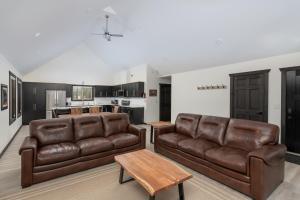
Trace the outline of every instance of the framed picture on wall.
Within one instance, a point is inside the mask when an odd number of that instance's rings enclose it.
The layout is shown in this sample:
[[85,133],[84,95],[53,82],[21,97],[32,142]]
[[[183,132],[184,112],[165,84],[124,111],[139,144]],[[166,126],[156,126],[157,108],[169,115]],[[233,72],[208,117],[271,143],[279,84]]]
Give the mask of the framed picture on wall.
[[149,96],[157,96],[157,90],[155,89],[150,89],[149,92]]
[[8,86],[4,84],[1,84],[1,110],[5,110],[8,109]]

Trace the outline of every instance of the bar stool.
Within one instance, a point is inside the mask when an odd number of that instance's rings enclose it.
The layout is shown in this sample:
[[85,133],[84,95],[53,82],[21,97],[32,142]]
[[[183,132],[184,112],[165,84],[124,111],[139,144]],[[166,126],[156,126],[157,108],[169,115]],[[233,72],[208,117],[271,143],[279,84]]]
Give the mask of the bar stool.
[[82,109],[78,107],[74,108],[71,108],[71,115],[77,115],[82,114]]
[[89,109],[89,113],[100,113],[102,109],[100,108],[102,107],[90,107]]

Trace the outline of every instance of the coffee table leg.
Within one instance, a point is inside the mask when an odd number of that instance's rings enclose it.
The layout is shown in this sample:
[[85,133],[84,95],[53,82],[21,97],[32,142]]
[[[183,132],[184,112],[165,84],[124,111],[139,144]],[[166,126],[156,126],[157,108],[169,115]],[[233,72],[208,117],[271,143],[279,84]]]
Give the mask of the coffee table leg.
[[184,200],[185,199],[184,194],[184,192],[183,183],[179,183],[178,185],[179,195],[179,200]]
[[131,181],[135,180],[132,178],[126,179],[128,180],[123,181],[124,171],[124,169],[121,165],[119,179],[119,183],[121,184]]
[[153,196],[149,195],[149,200],[155,200],[155,196]]
[[154,132],[153,134],[154,129],[152,125],[151,124],[151,129],[150,134],[151,132],[150,139],[150,143],[153,144],[154,142],[153,143],[153,138]]

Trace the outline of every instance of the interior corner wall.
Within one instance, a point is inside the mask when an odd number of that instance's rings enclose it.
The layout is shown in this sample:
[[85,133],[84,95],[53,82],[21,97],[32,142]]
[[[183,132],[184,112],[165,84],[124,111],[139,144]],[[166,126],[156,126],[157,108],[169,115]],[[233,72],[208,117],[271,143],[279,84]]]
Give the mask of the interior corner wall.
[[82,44],[66,52],[59,57],[55,58],[32,71],[24,75],[23,80],[29,82],[37,82],[60,83],[78,84],[93,85],[109,85],[113,84],[113,70],[108,66],[90,49],[84,44]]
[[[7,110],[0,111],[0,153],[2,152],[18,130],[22,125],[22,116],[16,119],[15,122],[10,125],[9,124],[9,109],[5,109]],[[1,55],[0,56],[0,83],[3,84],[7,85],[9,88],[9,70],[19,78],[22,79],[22,75],[13,67],[11,63],[9,63],[5,57]],[[9,103],[9,98],[8,101]]]
[[[229,117],[230,115],[230,79],[229,74],[243,72],[253,71],[258,70],[271,69],[269,76],[269,89],[268,118],[269,122],[280,126],[281,122],[281,73],[279,69],[280,68],[296,66],[300,66],[300,52],[298,53],[289,54],[271,57],[239,63],[210,68],[175,74],[172,75],[172,121],[174,122],[178,113],[184,112],[191,113]],[[213,84],[223,84],[227,86],[227,89],[211,90],[204,90],[198,91],[196,86],[207,85],[211,85]]]

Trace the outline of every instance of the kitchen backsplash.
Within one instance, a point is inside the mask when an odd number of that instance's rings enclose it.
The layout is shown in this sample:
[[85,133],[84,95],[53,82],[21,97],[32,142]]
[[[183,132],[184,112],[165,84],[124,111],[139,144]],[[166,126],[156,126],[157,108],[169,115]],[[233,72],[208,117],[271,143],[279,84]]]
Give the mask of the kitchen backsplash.
[[146,99],[142,98],[95,98],[94,101],[71,101],[71,98],[67,98],[67,102],[69,106],[79,106],[96,105],[109,105],[111,104],[111,100],[117,100],[119,101],[119,105],[121,105],[121,101],[124,100],[130,100],[130,106],[135,106],[135,107],[139,106],[141,107],[145,107],[146,103]]

